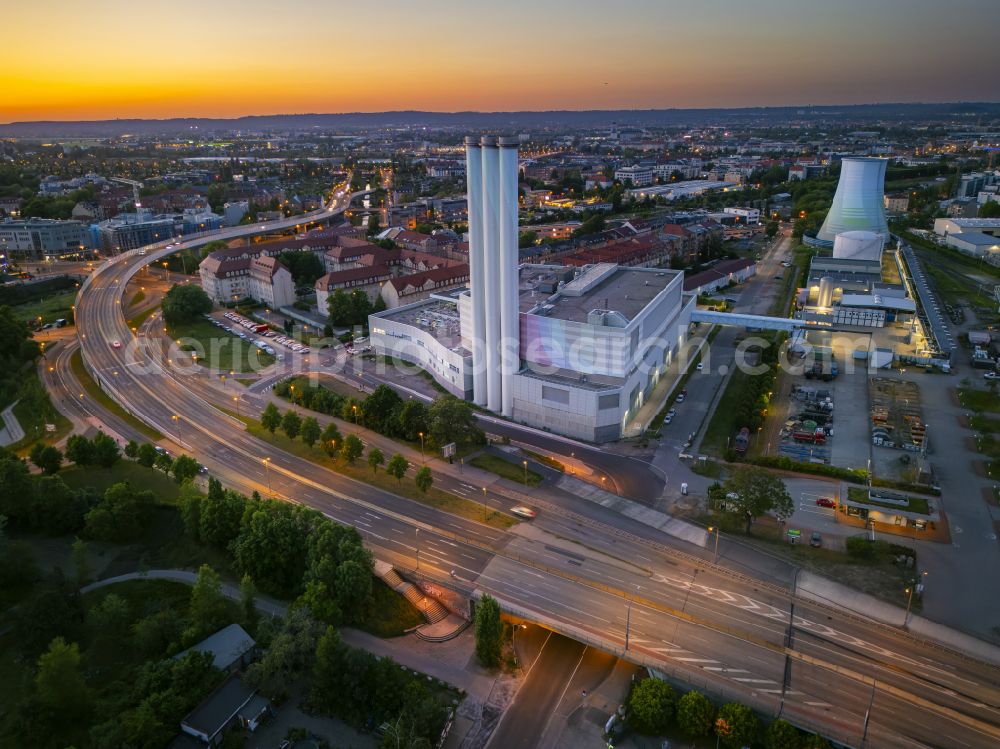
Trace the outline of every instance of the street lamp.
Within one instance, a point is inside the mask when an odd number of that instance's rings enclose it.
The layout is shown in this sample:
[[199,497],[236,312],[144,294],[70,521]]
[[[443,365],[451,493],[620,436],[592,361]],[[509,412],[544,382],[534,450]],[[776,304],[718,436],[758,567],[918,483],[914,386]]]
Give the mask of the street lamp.
[[624,649],[627,652],[629,648],[630,626],[630,620],[632,604],[637,596],[638,596],[641,589],[641,585],[636,585],[636,595],[628,601],[626,622],[625,643]]
[[239,403],[239,396],[233,396],[233,401],[235,402],[236,408],[237,416],[238,420],[240,418]]
[[524,471],[524,483],[527,488],[528,482],[528,475],[527,468],[528,464],[527,460],[523,460],[522,463]]
[[271,459],[270,457],[265,457],[262,461],[265,467],[266,479],[268,490],[268,495],[272,497],[273,493],[271,487],[270,477],[269,470],[269,466]]
[[419,528],[415,528],[415,548],[416,566],[416,570],[419,571],[419,550],[420,552],[419,544]]
[[358,409],[357,405],[352,405],[353,419],[356,426],[357,424],[357,413]]
[[714,532],[715,536],[714,557],[714,562],[717,562],[718,558],[719,531],[720,530],[718,526],[711,526],[706,530],[710,535]]
[[172,419],[176,424],[178,443],[183,445],[183,442],[181,432],[181,421],[179,415],[172,415]]
[[424,438],[425,436],[423,432],[418,433],[420,439],[421,447],[421,453],[422,463],[425,463],[424,442]]
[[921,594],[922,596],[923,584],[920,580],[929,574],[926,570],[921,572],[921,578],[912,579],[910,585],[904,590],[907,594],[907,605],[904,617],[903,627],[906,628],[907,626],[911,608],[913,595],[915,588],[920,596]]

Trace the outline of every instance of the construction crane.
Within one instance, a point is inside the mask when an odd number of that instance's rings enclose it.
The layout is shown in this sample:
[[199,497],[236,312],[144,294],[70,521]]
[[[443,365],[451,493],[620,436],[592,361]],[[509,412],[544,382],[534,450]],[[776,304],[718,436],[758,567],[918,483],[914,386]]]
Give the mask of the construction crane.
[[125,178],[111,177],[110,180],[132,186],[134,199],[135,209],[137,214],[141,212],[140,190],[143,186],[142,182],[137,181]]

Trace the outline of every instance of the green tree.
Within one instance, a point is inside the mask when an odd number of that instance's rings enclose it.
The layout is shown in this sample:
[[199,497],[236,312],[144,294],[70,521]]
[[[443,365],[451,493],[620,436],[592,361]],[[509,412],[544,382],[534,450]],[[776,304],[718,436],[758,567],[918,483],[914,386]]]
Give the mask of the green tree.
[[338,603],[341,611],[347,620],[351,622],[358,622],[364,613],[364,605],[372,595],[372,577],[371,570],[366,568],[353,559],[347,559],[341,563],[337,569],[336,580],[336,587]]
[[51,475],[57,473],[61,466],[63,458],[62,452],[56,447],[39,442],[37,442],[32,448],[30,455],[31,461],[41,470],[46,474]]
[[172,472],[175,480],[179,485],[189,480],[193,480],[199,473],[201,467],[197,460],[187,455],[181,454],[173,461]]
[[148,468],[152,468],[156,461],[157,453],[155,446],[149,443],[144,443],[139,446],[136,460],[141,465]]
[[82,587],[87,584],[91,576],[92,572],[88,557],[88,546],[87,542],[77,536],[74,541],[71,547],[71,556],[75,577],[77,587]]
[[769,749],[803,749],[803,736],[800,731],[785,720],[779,719],[771,723],[766,732],[766,744]]
[[311,251],[285,251],[278,256],[278,260],[288,268],[292,275],[296,286],[313,286],[317,280],[326,272],[319,255]]
[[434,444],[439,448],[450,443],[464,444],[475,441],[481,438],[481,432],[476,425],[475,413],[470,404],[452,395],[444,395],[437,398],[430,407],[428,413],[428,432]]
[[312,618],[308,609],[304,607],[293,607],[286,615],[280,628],[261,658],[248,668],[246,674],[246,681],[272,699],[283,699],[287,694],[288,686],[298,680],[315,662],[318,641],[327,630],[324,626]]
[[220,576],[209,566],[203,563],[199,569],[196,581],[191,592],[189,608],[190,626],[183,636],[186,642],[193,643],[224,626],[229,615],[229,607],[228,602],[222,591]]
[[342,440],[342,436],[337,426],[334,422],[330,422],[324,429],[320,439],[321,445],[328,456],[333,457],[336,455]]
[[273,434],[280,424],[282,420],[281,413],[273,402],[269,402],[264,409],[261,415],[261,425],[271,433]]
[[103,432],[98,431],[93,440],[93,449],[94,461],[103,468],[111,468],[120,458],[120,450],[115,440],[111,437]]
[[360,438],[353,434],[347,436],[343,441],[341,453],[345,461],[349,464],[353,464],[355,460],[362,455],[364,447]]
[[322,432],[319,424],[316,418],[310,416],[304,419],[301,426],[301,436],[302,440],[307,446],[312,447],[320,437]]
[[256,631],[257,625],[259,620],[259,616],[256,605],[256,589],[250,576],[245,574],[241,579],[240,590],[240,605],[243,625],[248,631],[252,632]]
[[367,461],[370,468],[372,469],[373,473],[377,473],[378,469],[385,463],[385,457],[383,452],[379,448],[375,447],[369,451]]
[[654,678],[646,678],[633,687],[628,702],[630,724],[640,733],[648,735],[661,735],[667,731],[673,719],[675,696],[673,688],[664,681]]
[[90,711],[92,698],[81,672],[79,647],[76,643],[68,643],[61,637],[56,637],[50,644],[48,650],[39,658],[35,683],[36,697],[39,703],[51,710],[58,716],[60,721],[71,721],[82,720]]
[[97,540],[113,542],[126,542],[138,538],[144,528],[155,501],[155,497],[151,491],[135,491],[126,483],[116,483],[107,489],[99,503],[85,515],[85,531],[88,536]]
[[977,215],[980,218],[995,218],[1000,217],[1000,202],[994,200],[990,200],[979,208]]
[[65,456],[70,461],[79,466],[88,466],[94,464],[95,460],[93,443],[83,435],[73,434],[67,439]]
[[155,460],[155,466],[161,470],[166,474],[169,474],[173,465],[173,458],[165,452],[157,452]]
[[130,459],[135,460],[138,458],[139,452],[139,445],[136,440],[132,439],[126,445],[123,451],[125,456]]
[[678,701],[676,707],[676,715],[678,724],[682,731],[693,738],[700,738],[708,736],[712,730],[715,713],[714,705],[701,693],[693,690],[684,694]]
[[281,423],[281,427],[283,431],[289,438],[294,440],[299,433],[301,429],[302,420],[298,413],[291,409],[289,409],[282,418]]
[[755,740],[758,728],[758,720],[752,709],[745,705],[737,703],[727,703],[719,709],[715,722],[715,731],[723,746],[733,749],[748,746]]
[[362,408],[365,415],[365,425],[380,433],[392,436],[395,432],[395,427],[397,423],[396,417],[403,405],[403,401],[396,391],[387,385],[381,384],[375,388],[371,394],[364,400]]
[[772,239],[776,236],[778,232],[780,227],[778,222],[774,220],[767,222],[765,228],[766,233],[767,237]]
[[388,462],[386,468],[386,472],[393,477],[397,478],[397,482],[401,482],[409,467],[407,459],[402,455],[397,453],[392,456]]
[[199,535],[202,541],[222,550],[227,550],[230,544],[240,533],[243,515],[247,505],[245,497],[233,491],[222,491],[215,493],[211,492],[203,501],[200,512]]
[[397,422],[396,433],[405,440],[412,441],[417,440],[420,432],[429,433],[427,408],[422,402],[415,400],[407,400],[402,406],[397,415]]
[[88,611],[86,622],[91,634],[91,645],[87,652],[88,659],[93,659],[101,664],[110,665],[122,656],[122,652],[129,645],[131,617],[129,606],[123,598],[114,593],[110,593]]
[[212,301],[198,284],[183,284],[175,285],[164,295],[161,307],[163,319],[169,327],[187,322],[212,311],[213,305]]
[[431,487],[433,483],[433,477],[429,467],[424,466],[417,471],[414,478],[415,484],[421,492],[426,493]]
[[483,594],[476,608],[475,617],[475,649],[478,660],[485,667],[492,668],[499,665],[501,652],[502,624],[499,604],[490,594]]
[[755,467],[739,467],[724,484],[730,511],[741,516],[745,520],[746,531],[748,535],[755,519],[768,512],[773,512],[781,521],[791,515],[794,508],[793,502],[782,479],[769,473],[763,469]]

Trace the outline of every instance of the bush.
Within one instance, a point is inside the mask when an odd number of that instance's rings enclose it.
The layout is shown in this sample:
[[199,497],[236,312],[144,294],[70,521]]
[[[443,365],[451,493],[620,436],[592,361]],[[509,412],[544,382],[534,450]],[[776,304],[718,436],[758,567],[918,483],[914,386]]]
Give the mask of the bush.
[[708,736],[711,732],[715,713],[715,709],[711,702],[702,694],[696,691],[689,691],[680,698],[676,705],[676,711],[678,726],[688,735],[695,738]]

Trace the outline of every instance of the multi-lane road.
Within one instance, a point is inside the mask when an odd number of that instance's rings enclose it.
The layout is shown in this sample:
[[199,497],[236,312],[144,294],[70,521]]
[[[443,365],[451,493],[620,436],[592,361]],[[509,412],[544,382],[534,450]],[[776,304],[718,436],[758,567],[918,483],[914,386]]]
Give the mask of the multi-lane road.
[[[532,533],[504,532],[373,488],[281,451],[247,434],[242,423],[217,408],[204,391],[165,367],[132,337],[120,309],[126,284],[145,264],[172,250],[156,247],[116,258],[95,271],[82,290],[76,307],[79,339],[87,365],[106,390],[127,409],[195,455],[229,486],[306,504],[360,530],[379,556],[412,570],[418,553],[421,573],[469,593],[488,590],[513,610],[576,638],[621,654],[628,629],[628,658],[705,689],[773,711],[851,745],[898,747],[985,747],[1000,744],[1000,675],[994,667],[857,616],[794,598],[794,571],[771,570],[759,576],[734,573],[716,566],[696,547],[680,548],[675,540],[586,502],[547,505]],[[343,195],[321,213],[328,216],[344,209],[350,197]],[[222,238],[241,236],[239,228],[221,231]]]

